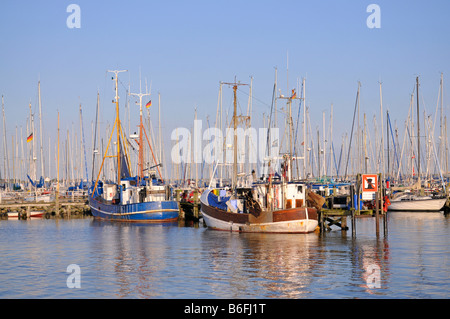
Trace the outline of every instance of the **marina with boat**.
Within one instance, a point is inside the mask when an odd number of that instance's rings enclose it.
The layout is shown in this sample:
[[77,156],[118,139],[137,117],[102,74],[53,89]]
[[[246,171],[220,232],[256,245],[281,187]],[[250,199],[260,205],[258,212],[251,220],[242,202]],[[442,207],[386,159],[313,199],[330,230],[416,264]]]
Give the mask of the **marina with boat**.
[[[402,163],[411,164],[412,175],[378,173],[374,174],[360,173],[353,176],[349,170],[349,162],[358,163],[359,169],[368,170],[367,137],[365,129],[355,136],[359,145],[364,140],[364,148],[352,148],[353,133],[348,146],[346,161],[341,163],[342,148],[338,164],[331,146],[329,157],[334,157],[334,165],[325,157],[326,141],[321,145],[317,134],[317,156],[305,146],[309,143],[299,143],[299,123],[294,123],[292,115],[293,102],[299,101],[298,115],[303,108],[303,139],[311,138],[309,145],[313,146],[313,135],[307,133],[307,108],[303,106],[305,93],[305,79],[299,97],[295,89],[287,96],[276,92],[277,84],[275,80],[271,107],[274,112],[269,115],[266,129],[267,143],[262,163],[249,162],[251,154],[242,154],[242,132],[246,134],[250,129],[251,116],[252,86],[238,82],[220,82],[219,101],[222,97],[224,85],[232,88],[234,110],[229,124],[232,135],[226,135],[226,147],[218,153],[224,158],[216,157],[207,165],[203,160],[201,173],[202,179],[198,178],[198,164],[185,157],[183,162],[172,158],[172,170],[177,178],[166,178],[161,172],[168,173],[163,162],[162,137],[150,137],[144,123],[150,123],[151,100],[146,104],[147,118],[144,117],[143,98],[150,98],[151,93],[128,93],[128,97],[138,97],[139,115],[138,133],[127,135],[119,115],[119,73],[127,72],[115,70],[112,79],[115,84],[115,120],[109,132],[101,161],[99,157],[97,127],[92,139],[92,175],[89,179],[86,147],[84,140],[81,104],[80,109],[80,134],[78,160],[65,156],[65,167],[67,182],[45,178],[43,143],[40,146],[41,177],[37,182],[36,167],[34,117],[30,110],[28,138],[31,170],[26,174],[28,180],[4,179],[0,200],[3,218],[48,218],[59,215],[59,207],[66,206],[65,212],[77,207],[76,211],[101,219],[132,222],[172,222],[181,219],[201,220],[206,227],[218,230],[245,232],[304,233],[327,229],[333,224],[348,230],[346,217],[385,215],[388,211],[434,212],[449,211],[448,178],[441,168],[447,167],[445,152],[438,161],[434,145],[427,145],[427,151],[433,153],[435,161],[427,160],[426,174],[421,174],[420,139],[416,138],[416,149],[410,135],[410,151],[413,161],[409,162],[399,156],[399,139],[390,141],[393,132],[387,115],[387,166],[383,161],[382,151],[377,158],[377,167],[402,169]],[[283,127],[275,122],[276,101],[286,102],[284,109],[286,118],[283,137],[286,147],[278,148],[279,139],[274,140],[269,131]],[[416,124],[417,136],[420,136],[419,78],[417,76],[406,132],[413,128],[413,98],[416,94],[417,117]],[[247,115],[238,115],[238,89],[241,85],[249,87]],[[80,178],[70,180],[69,169],[76,161]],[[358,85],[352,129],[356,123],[355,116],[359,111],[360,89]],[[217,108],[216,128],[222,128],[221,102]],[[179,139],[171,156],[182,156]],[[366,153],[362,162],[351,156]],[[40,119],[42,123],[39,81],[38,86]],[[255,149],[251,146],[253,136],[248,134],[250,152]],[[271,154],[270,145],[276,145],[277,154]],[[108,168],[109,172],[117,171],[107,177],[103,171]],[[194,127],[192,139],[195,143],[197,131]],[[377,147],[385,149],[383,138]],[[408,151],[404,142],[401,156]],[[99,94],[97,94],[97,119],[99,110]],[[447,149],[446,145],[441,142],[438,149]],[[244,124],[245,131],[239,131],[239,124]],[[242,156],[246,156],[247,164],[242,164]],[[439,91],[443,91],[443,74]],[[5,156],[5,169],[10,164]],[[437,167],[439,174],[431,174]],[[68,132],[66,146],[70,144]],[[4,138],[4,150],[8,149]],[[392,142],[394,150],[388,150]],[[376,188],[366,189],[368,184]],[[198,123],[196,112],[194,124]],[[388,158],[394,154],[394,161]],[[24,165],[18,165],[21,172]],[[9,176],[6,169],[3,176]],[[66,186],[58,191],[61,184]],[[71,155],[67,147],[66,155]],[[428,165],[436,165],[433,170]],[[380,102],[382,92],[380,83]],[[331,139],[332,125],[329,129]],[[380,112],[383,116],[381,101]]]
[[[201,312],[228,317],[244,315],[275,317],[288,310],[286,303],[294,306],[292,314],[307,309],[303,299],[322,299],[321,304],[334,305],[328,299],[444,299],[450,297],[450,154],[448,124],[449,42],[448,1],[438,0],[432,3],[410,2],[407,7],[391,0],[371,4],[329,1],[194,1],[185,2],[125,1],[99,1],[65,4],[7,1],[1,3],[0,98],[0,299],[148,299],[147,308],[178,317]],[[421,304],[413,301],[410,310]]]

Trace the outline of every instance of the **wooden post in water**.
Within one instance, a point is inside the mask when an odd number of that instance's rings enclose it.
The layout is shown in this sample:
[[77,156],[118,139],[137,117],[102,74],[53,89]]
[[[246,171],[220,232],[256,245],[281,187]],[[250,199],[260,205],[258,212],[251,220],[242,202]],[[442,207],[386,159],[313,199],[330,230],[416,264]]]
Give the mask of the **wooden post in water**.
[[324,231],[325,226],[324,228],[324,218],[323,214],[324,214],[321,210],[319,213],[320,232],[322,235]]
[[348,231],[347,222],[347,215],[342,215],[340,221],[341,219],[341,230],[343,233],[345,237],[346,234],[347,229]]
[[57,140],[58,138],[57,147],[58,151],[57,152],[57,186],[55,196],[55,216],[58,217],[59,217],[59,155],[60,157],[59,151],[60,137],[59,110],[58,113],[58,135]]
[[[382,210],[383,215],[383,229],[384,235],[386,238],[387,234],[387,211]],[[383,209],[384,205],[384,192],[382,183],[380,181],[380,190],[381,198],[380,205],[381,209]],[[381,181],[381,174],[379,174],[379,178]]]
[[379,203],[379,193],[378,190],[375,194],[375,210],[376,228],[376,232],[377,238],[379,235],[379,208],[380,210]]
[[194,192],[194,205],[193,210],[194,216],[197,220],[199,216],[198,207],[198,189],[195,189]]
[[[355,237],[356,235],[356,228],[355,211],[355,206],[353,205],[351,205],[352,223],[352,236]],[[351,184],[350,189],[351,203],[354,203],[354,186],[352,185]]]
[[185,217],[184,212],[181,206],[181,197],[180,193],[181,191],[180,189],[176,189],[175,191],[176,195],[176,200],[178,204],[179,210],[179,219],[183,220]]

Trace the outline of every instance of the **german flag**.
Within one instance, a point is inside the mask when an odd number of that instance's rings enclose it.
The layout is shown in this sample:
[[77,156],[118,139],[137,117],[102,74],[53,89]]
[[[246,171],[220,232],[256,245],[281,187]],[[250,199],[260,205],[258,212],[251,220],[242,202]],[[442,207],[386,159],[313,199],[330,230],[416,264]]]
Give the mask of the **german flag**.
[[296,94],[295,90],[293,88],[292,90],[292,94],[291,99],[295,99],[297,95]]
[[33,137],[33,133],[31,133],[27,138],[27,142],[28,142],[32,141]]
[[152,101],[151,100],[146,104],[146,108],[148,108],[152,105]]

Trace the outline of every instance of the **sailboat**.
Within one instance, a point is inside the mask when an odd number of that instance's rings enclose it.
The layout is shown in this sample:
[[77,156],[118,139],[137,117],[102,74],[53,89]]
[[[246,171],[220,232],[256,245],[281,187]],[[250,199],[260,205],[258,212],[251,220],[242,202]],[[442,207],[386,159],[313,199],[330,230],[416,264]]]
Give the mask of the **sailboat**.
[[418,180],[413,187],[406,187],[392,188],[392,190],[404,190],[404,192],[397,193],[389,201],[388,211],[399,211],[422,212],[437,212],[442,211],[447,200],[447,197],[439,198],[434,198],[433,196],[425,195],[422,188],[420,177],[420,142],[419,101],[419,80],[416,76],[417,112],[417,125],[418,171]]
[[[177,221],[179,211],[178,202],[171,199],[171,195],[168,187],[164,185],[163,181],[156,179],[156,176],[147,177],[143,175],[144,169],[143,155],[144,151],[143,134],[145,133],[151,151],[153,152],[142,122],[142,97],[140,105],[139,165],[139,175],[132,177],[130,171],[130,165],[127,153],[127,150],[119,116],[118,75],[121,71],[116,70],[114,71],[108,71],[115,74],[115,92],[116,118],[95,184],[89,189],[89,204],[92,214],[95,218],[131,222],[172,222]],[[115,183],[103,181],[99,179],[106,157],[111,157],[116,158],[117,178]],[[110,156],[107,155],[111,140],[115,133],[117,134],[116,141],[117,148],[116,155]],[[159,170],[160,163],[155,166]]]
[[[306,185],[300,182],[294,182],[290,180],[291,157],[285,155],[285,162],[283,166],[286,170],[287,175],[283,174],[283,178],[275,180],[270,173],[268,181],[256,181],[256,174],[252,173],[254,182],[248,186],[237,186],[237,140],[236,91],[239,83],[228,83],[233,86],[234,98],[234,111],[233,115],[234,129],[234,157],[232,187],[219,189],[209,188],[203,192],[200,199],[202,216],[205,223],[210,229],[237,232],[275,233],[309,233],[314,231],[318,225],[318,211],[324,202],[320,196],[308,191]],[[310,201],[316,201],[316,206],[309,205]]]

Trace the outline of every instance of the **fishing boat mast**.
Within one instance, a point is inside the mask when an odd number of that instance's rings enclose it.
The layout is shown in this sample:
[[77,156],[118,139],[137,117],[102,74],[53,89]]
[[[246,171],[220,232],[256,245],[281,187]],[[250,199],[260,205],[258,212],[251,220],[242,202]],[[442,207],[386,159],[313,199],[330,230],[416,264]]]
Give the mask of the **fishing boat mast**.
[[140,118],[139,133],[139,153],[138,157],[139,177],[139,182],[143,179],[144,175],[143,176],[144,166],[144,160],[143,153],[144,155],[143,144],[143,128],[142,113],[143,115],[142,106],[142,98],[145,96],[149,96],[152,94],[148,93],[130,93],[130,95],[134,95],[139,97]]
[[[121,167],[120,144],[120,133],[121,127],[119,115],[119,107],[118,84],[118,74],[122,72],[127,72],[127,70],[109,70],[106,72],[110,72],[115,74],[115,79],[114,77],[111,79],[115,80],[115,101],[112,102],[116,104],[116,116],[114,124],[111,133],[99,171],[95,184],[92,194],[94,196],[98,183],[99,179],[104,163],[106,157],[117,157],[117,185],[120,185],[121,179]],[[110,145],[111,139],[114,134],[114,130],[115,126],[117,129],[117,155],[107,156],[107,153]]]
[[116,118],[115,123],[117,131],[117,165],[118,170],[117,174],[117,184],[120,185],[121,179],[121,170],[120,143],[120,125],[119,110],[119,106],[118,85],[118,74],[122,72],[127,72],[127,70],[109,70],[106,72],[110,72],[115,74],[115,96],[116,114]]
[[[233,104],[233,124],[234,144],[233,148],[234,152],[233,171],[232,182],[232,189],[235,189],[237,185],[237,127],[238,123],[237,108],[237,98],[236,94],[238,86],[247,85],[249,85],[238,82],[236,82],[236,77],[234,83],[224,83],[222,84],[232,85],[233,87],[233,97],[234,95]],[[248,117],[243,117],[246,118]]]

